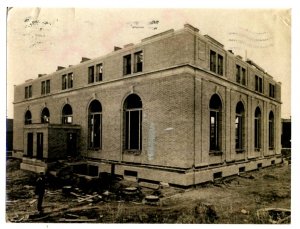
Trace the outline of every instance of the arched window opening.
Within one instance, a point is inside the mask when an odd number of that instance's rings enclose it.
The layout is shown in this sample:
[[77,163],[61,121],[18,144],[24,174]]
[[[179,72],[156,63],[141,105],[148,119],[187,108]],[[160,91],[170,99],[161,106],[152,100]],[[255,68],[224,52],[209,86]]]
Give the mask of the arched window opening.
[[28,109],[25,114],[25,122],[24,120],[25,125],[32,124],[32,116],[30,111]]
[[269,149],[274,149],[274,126],[275,128],[274,121],[274,115],[272,111],[269,114]]
[[220,97],[216,94],[215,94],[211,97],[209,106],[210,108],[210,151],[220,151],[221,149],[221,117],[222,105]]
[[259,151],[261,148],[261,112],[259,107],[257,107],[255,111],[254,129],[255,132],[254,133],[254,146],[255,150]]
[[42,111],[41,116],[41,123],[49,123],[50,121],[50,113],[48,109],[48,108],[45,107]]
[[237,152],[245,150],[244,149],[245,130],[244,124],[245,122],[245,113],[244,106],[242,102],[238,102],[237,107],[236,105],[236,109],[235,128],[235,137],[236,145],[235,147]]
[[72,107],[68,104],[67,104],[63,107],[62,112],[62,124],[72,124],[73,120],[73,116]]
[[94,100],[90,103],[88,113],[88,139],[89,143],[88,146],[90,149],[97,150],[102,148],[102,108],[101,104],[98,100]]
[[139,96],[135,94],[131,94],[125,99],[123,107],[124,111],[124,149],[127,150],[141,150],[142,148],[142,102]]

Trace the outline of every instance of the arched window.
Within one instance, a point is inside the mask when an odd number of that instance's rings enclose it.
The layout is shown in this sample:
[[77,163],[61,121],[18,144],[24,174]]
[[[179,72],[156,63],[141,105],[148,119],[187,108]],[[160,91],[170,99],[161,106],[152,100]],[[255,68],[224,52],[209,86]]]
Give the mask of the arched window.
[[42,111],[41,116],[41,123],[49,123],[50,121],[50,113],[48,109],[48,108],[45,107]]
[[94,100],[90,103],[88,113],[88,134],[89,148],[92,149],[97,150],[102,148],[102,108],[101,104],[98,100]]
[[269,149],[274,149],[274,115],[272,111],[270,111],[269,116]]
[[222,105],[220,97],[216,94],[215,94],[211,97],[209,106],[210,108],[210,151],[220,151],[221,149],[221,133],[222,129],[221,128],[221,117]]
[[236,107],[236,111],[235,128],[235,133],[236,147],[236,151],[242,151],[244,148],[245,129],[244,125],[245,121],[245,113],[244,106],[242,102],[238,102],[237,106]]
[[259,107],[257,107],[255,111],[254,128],[254,144],[255,150],[260,150],[261,148],[261,111]]
[[72,118],[72,113],[73,115],[72,108],[69,104],[67,104],[63,107],[62,114],[62,124],[72,124],[73,119]]
[[135,94],[131,94],[125,99],[123,107],[124,111],[124,149],[127,150],[141,150],[142,148],[142,102],[139,96]]
[[28,109],[25,114],[25,120],[24,121],[25,125],[31,124],[32,122],[32,116],[30,111]]

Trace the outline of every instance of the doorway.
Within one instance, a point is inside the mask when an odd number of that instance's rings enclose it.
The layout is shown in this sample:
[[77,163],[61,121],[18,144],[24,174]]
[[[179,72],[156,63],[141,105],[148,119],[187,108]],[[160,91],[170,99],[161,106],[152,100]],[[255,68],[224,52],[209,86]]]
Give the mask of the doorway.
[[33,133],[28,133],[27,136],[27,156],[31,158],[32,156],[33,158]]
[[75,157],[77,154],[77,134],[75,133],[67,133],[67,156]]
[[43,159],[43,133],[37,133],[37,159]]

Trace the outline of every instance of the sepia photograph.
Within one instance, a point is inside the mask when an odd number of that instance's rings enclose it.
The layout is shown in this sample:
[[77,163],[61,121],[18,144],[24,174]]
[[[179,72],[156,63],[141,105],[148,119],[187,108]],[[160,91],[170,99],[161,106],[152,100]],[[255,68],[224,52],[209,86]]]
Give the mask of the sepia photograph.
[[5,223],[123,224],[291,224],[291,128],[292,124],[291,101],[291,8],[163,8],[15,7],[6,7],[6,152]]

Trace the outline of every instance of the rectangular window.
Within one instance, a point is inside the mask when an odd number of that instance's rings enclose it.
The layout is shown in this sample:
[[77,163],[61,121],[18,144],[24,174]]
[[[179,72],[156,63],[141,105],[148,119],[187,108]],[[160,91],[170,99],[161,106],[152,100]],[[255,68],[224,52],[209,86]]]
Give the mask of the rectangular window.
[[135,110],[127,110],[125,113],[125,149],[128,150],[141,150],[142,148],[142,111],[141,109],[137,109]]
[[103,75],[103,64],[101,63],[102,64],[97,64],[96,67],[96,82],[102,81]]
[[256,75],[255,76],[255,91],[262,93],[263,91],[263,83],[262,78]]
[[68,88],[72,88],[73,86],[73,73],[69,73],[68,76]]
[[43,96],[46,92],[46,81],[42,81],[41,84],[41,93]]
[[128,56],[124,56],[123,59],[123,74],[126,75],[131,74],[131,55],[126,55]]
[[46,80],[46,94],[50,93],[50,80]]
[[66,89],[67,87],[67,75],[62,75],[62,90]]
[[134,72],[142,72],[143,70],[143,52],[141,51],[134,54]]
[[216,72],[216,52],[215,52],[211,50],[210,53],[210,71],[215,72]]
[[241,80],[241,84],[244,85],[246,85],[246,69],[244,68],[242,68]]
[[238,65],[236,65],[236,82],[242,84],[242,85],[246,85],[246,69]]
[[223,75],[223,56],[219,55],[218,56],[218,72],[216,72],[220,75]]
[[241,75],[240,68],[242,68],[238,65],[236,65],[236,82],[239,83],[241,82]]
[[28,85],[30,86],[25,87],[25,99],[33,97],[32,96],[32,85]]
[[94,83],[94,66],[90,66],[88,69],[88,83]]
[[275,85],[274,85],[270,83],[269,86],[269,96],[273,98],[275,98]]

